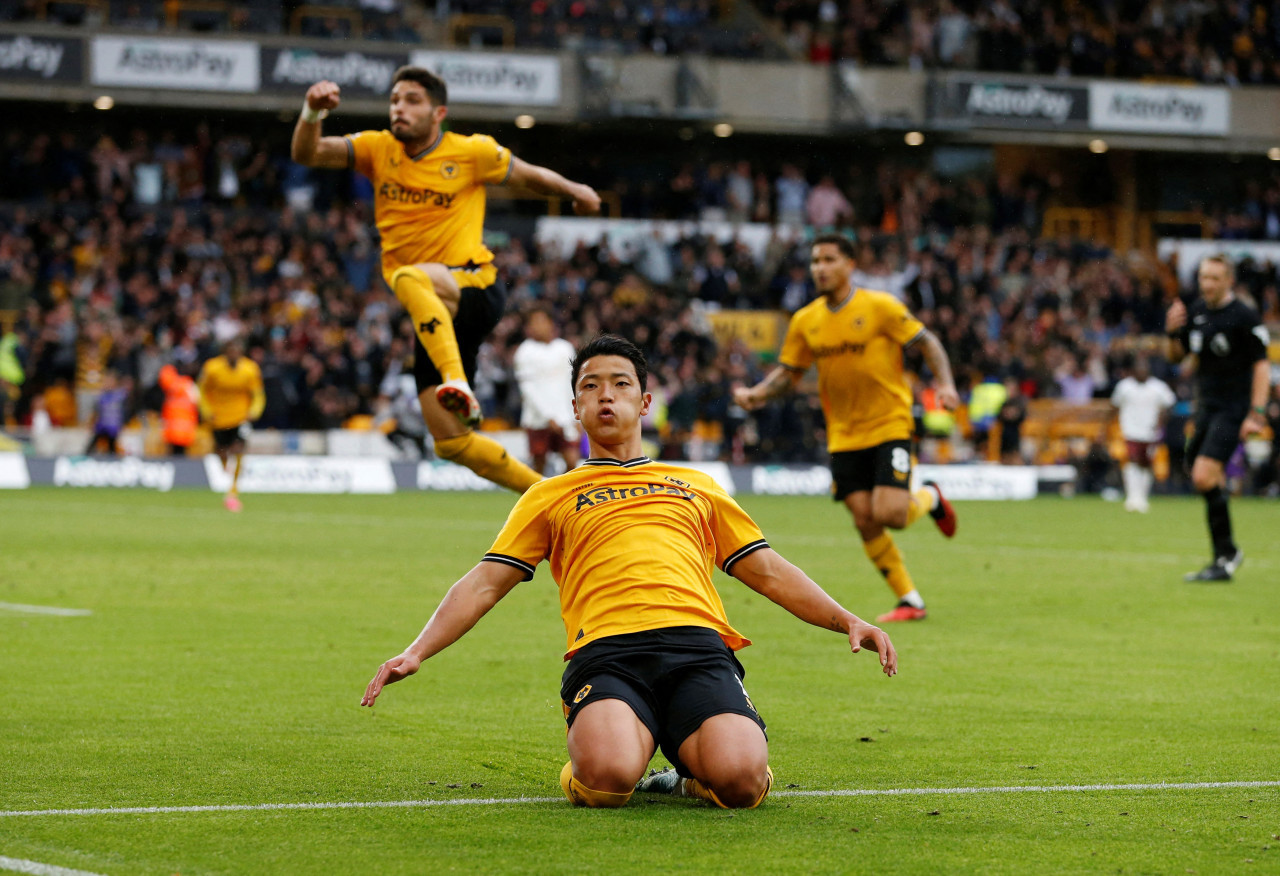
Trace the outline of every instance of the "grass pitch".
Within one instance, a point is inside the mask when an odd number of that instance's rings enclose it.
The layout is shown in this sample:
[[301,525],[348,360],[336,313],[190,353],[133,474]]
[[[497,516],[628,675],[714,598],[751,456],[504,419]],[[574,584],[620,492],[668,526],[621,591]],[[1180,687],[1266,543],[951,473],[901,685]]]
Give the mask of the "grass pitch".
[[[545,564],[459,643],[386,692],[373,712],[356,706],[373,669],[412,640],[445,590],[487,550],[513,500],[509,495],[403,494],[387,497],[247,496],[243,515],[226,514],[214,493],[34,489],[0,494],[0,603],[90,610],[89,616],[51,616],[0,607],[0,857],[103,874],[563,872],[860,873],[1280,873],[1280,786],[805,796],[809,792],[1280,781],[1280,559],[1274,502],[1233,502],[1237,536],[1249,556],[1233,585],[1182,584],[1209,552],[1200,501],[1162,499],[1142,518],[1095,499],[962,504],[958,539],[945,542],[926,520],[897,538],[932,614],[926,622],[892,628],[902,673],[885,680],[871,655],[850,656],[840,636],[805,625],[729,578],[717,577],[731,621],[756,643],[742,654],[749,690],[769,725],[777,794],[757,811],[726,813],[684,801],[637,799],[622,811],[577,811],[563,801],[513,802],[517,797],[559,798],[558,770],[566,758],[558,686],[564,635]],[[864,618],[890,608],[893,597],[864,558],[845,511],[822,498],[742,498],[774,546]],[[421,801],[402,807],[19,815],[38,810]]]

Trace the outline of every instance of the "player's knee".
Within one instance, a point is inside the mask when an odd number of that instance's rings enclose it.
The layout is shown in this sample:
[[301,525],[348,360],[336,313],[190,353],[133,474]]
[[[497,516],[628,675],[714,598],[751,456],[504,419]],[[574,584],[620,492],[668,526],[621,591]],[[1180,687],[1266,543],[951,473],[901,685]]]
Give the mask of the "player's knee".
[[756,806],[766,795],[771,783],[767,763],[760,763],[719,776],[717,780],[709,784],[719,802],[727,808],[750,808]]
[[634,792],[634,784],[619,792],[598,789],[587,782],[573,775],[573,762],[568,762],[563,766],[560,778],[560,784],[565,795],[574,805],[592,808],[616,808],[626,805]]
[[902,529],[906,527],[908,522],[908,508],[905,506],[894,506],[889,508],[877,509],[876,518],[876,522],[881,526],[893,529]]
[[1194,488],[1197,492],[1204,493],[1208,492],[1221,485],[1216,473],[1197,470],[1193,470],[1192,476],[1192,480]]
[[586,788],[609,794],[630,794],[643,773],[643,768],[637,770],[617,760],[601,758],[580,757],[574,765],[577,780]]

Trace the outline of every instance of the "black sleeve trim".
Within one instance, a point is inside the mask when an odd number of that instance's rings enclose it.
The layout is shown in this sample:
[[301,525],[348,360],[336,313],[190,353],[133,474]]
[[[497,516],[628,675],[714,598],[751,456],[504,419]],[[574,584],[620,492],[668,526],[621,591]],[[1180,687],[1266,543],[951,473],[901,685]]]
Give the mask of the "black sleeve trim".
[[722,570],[727,574],[732,574],[732,567],[740,560],[744,557],[758,550],[769,547],[767,540],[761,539],[752,542],[739,549],[726,558],[722,566]]
[[509,181],[514,168],[514,163],[516,159],[513,153],[508,150],[509,156],[508,168],[502,180],[498,185],[506,185]]
[[531,580],[534,575],[535,567],[519,559],[505,555],[493,553],[486,553],[481,561],[495,562],[505,564],[520,570],[525,573],[524,581]]
[[909,348],[924,338],[928,331],[928,328],[922,327],[919,332],[903,344],[903,349]]
[[347,168],[352,170],[355,166],[354,146],[350,137],[343,137],[347,150]]

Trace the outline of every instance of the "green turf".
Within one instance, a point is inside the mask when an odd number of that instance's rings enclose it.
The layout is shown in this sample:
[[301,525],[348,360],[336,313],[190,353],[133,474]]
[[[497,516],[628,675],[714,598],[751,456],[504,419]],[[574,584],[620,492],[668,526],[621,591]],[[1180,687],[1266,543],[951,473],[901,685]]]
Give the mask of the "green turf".
[[[356,706],[369,675],[413,637],[447,587],[486,550],[513,500],[507,495],[405,494],[389,497],[248,496],[244,514],[228,515],[210,493],[34,489],[0,494],[0,601],[90,609],[87,618],[0,613],[0,810],[278,803],[556,797],[565,737],[557,694],[564,635],[546,566],[415,678],[387,690],[373,712]],[[1208,547],[1200,502],[1158,499],[1141,518],[1095,499],[962,504],[960,536],[946,543],[927,521],[897,538],[932,613],[927,622],[891,629],[901,654],[901,675],[885,680],[869,655],[850,656],[838,635],[804,625],[730,579],[718,578],[730,619],[756,643],[743,653],[748,688],[769,724],[778,791],[1280,780],[1280,552],[1276,503],[1237,501],[1232,512],[1249,560],[1233,585],[1188,585],[1180,574],[1203,564]],[[1268,788],[833,797],[775,796],[756,812],[725,813],[682,801],[641,801],[619,811],[578,811],[561,802],[333,810],[0,817],[0,855],[105,874],[542,872],[879,873],[1280,873],[1280,788]],[[866,561],[844,511],[822,499],[746,497],[743,502],[774,544],[853,610],[870,617],[892,605],[891,595]]]

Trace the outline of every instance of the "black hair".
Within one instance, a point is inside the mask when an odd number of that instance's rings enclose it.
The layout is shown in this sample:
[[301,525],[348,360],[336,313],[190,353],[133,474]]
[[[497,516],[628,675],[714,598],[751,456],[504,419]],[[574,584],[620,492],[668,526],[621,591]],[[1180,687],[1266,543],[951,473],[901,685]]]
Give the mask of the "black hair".
[[446,105],[448,101],[447,86],[441,78],[431,71],[422,67],[407,65],[397,69],[393,75],[392,86],[402,81],[410,81],[421,85],[425,90],[432,105],[436,107]]
[[823,244],[831,244],[836,246],[842,255],[851,260],[856,260],[856,251],[853,242],[846,235],[834,232],[817,235],[812,242],[811,246],[817,246]]
[[644,354],[631,342],[617,335],[602,333],[597,335],[580,348],[572,363],[571,385],[575,393],[580,371],[585,362],[596,356],[617,356],[630,360],[635,368],[641,392],[646,392],[648,369]]

